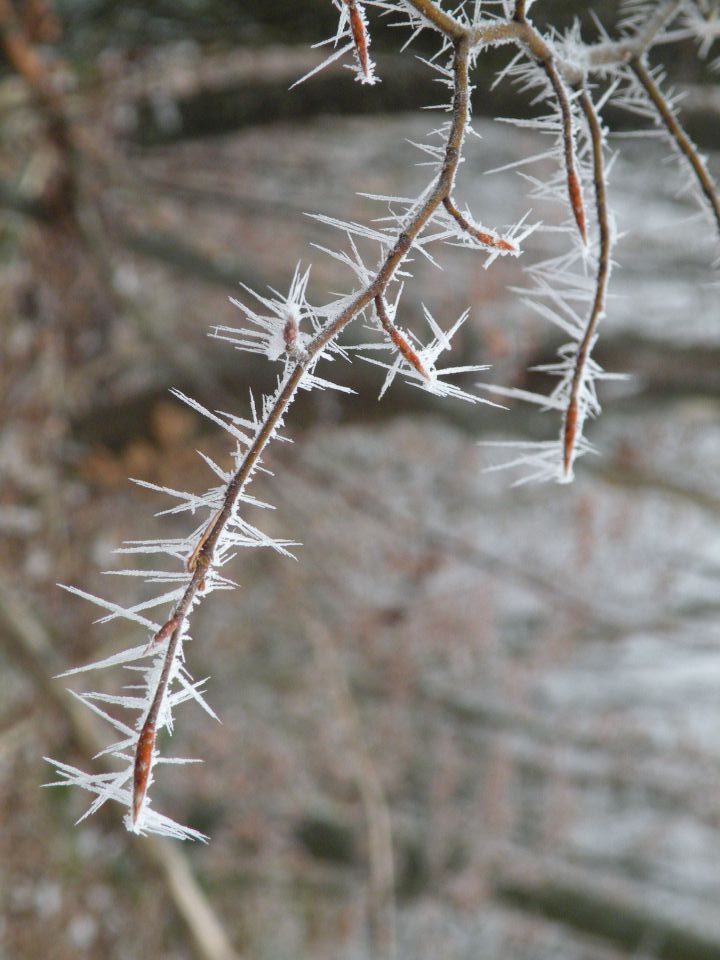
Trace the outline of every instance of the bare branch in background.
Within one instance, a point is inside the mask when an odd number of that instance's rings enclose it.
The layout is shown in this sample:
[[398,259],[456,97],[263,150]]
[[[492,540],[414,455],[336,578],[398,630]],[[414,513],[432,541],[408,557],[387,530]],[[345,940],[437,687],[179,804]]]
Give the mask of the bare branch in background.
[[391,817],[383,786],[362,732],[362,726],[348,681],[334,640],[330,633],[321,623],[308,623],[308,633],[312,641],[322,684],[333,703],[335,716],[346,753],[348,767],[361,799],[367,829],[369,870],[368,921],[373,960],[392,960],[395,956],[395,871]]

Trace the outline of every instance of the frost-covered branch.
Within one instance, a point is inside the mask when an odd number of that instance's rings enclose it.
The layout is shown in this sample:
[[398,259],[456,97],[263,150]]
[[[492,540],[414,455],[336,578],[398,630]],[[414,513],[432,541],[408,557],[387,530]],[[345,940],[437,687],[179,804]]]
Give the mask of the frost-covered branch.
[[630,62],[630,68],[655,109],[656,113],[656,122],[664,126],[677,149],[686,160],[692,170],[700,189],[708,204],[720,232],[720,194],[704,160],[680,123],[670,102],[663,94],[652,72],[640,58],[633,58]]
[[587,230],[581,183],[577,170],[575,154],[575,137],[573,113],[569,93],[566,88],[561,74],[556,65],[552,51],[528,21],[526,15],[526,2],[515,4],[514,20],[526,29],[528,47],[541,65],[546,75],[555,98],[561,115],[561,129],[567,189],[570,205],[583,243],[587,243]]
[[[172,732],[174,709],[191,699],[213,718],[201,682],[193,681],[184,663],[194,608],[212,592],[235,587],[221,571],[240,547],[269,548],[287,556],[293,543],[269,537],[245,520],[244,507],[268,507],[251,496],[248,489],[270,442],[280,436],[287,411],[300,389],[349,389],[318,374],[318,365],[355,355],[386,370],[381,396],[400,374],[415,388],[474,403],[480,399],[448,378],[486,368],[438,365],[470,312],[465,310],[451,325],[439,323],[425,305],[422,312],[431,333],[424,341],[415,329],[398,322],[404,284],[410,281],[413,256],[435,263],[434,245],[445,242],[483,255],[486,268],[499,257],[519,257],[528,234],[545,228],[561,246],[551,256],[528,267],[522,303],[568,337],[554,360],[534,369],[557,379],[549,395],[512,387],[482,385],[496,395],[528,401],[555,413],[561,425],[556,439],[514,444],[510,461],[490,468],[523,467],[521,480],[571,481],[577,459],[593,449],[584,435],[585,421],[601,412],[595,383],[608,377],[592,356],[606,308],[614,228],[607,186],[610,163],[601,111],[611,101],[660,120],[691,167],[720,227],[718,195],[707,166],[684,133],[671,103],[644,62],[649,49],[672,38],[693,36],[705,56],[720,33],[716,15],[686,0],[650,3],[627,0],[618,40],[601,31],[599,43],[584,44],[577,25],[564,36],[539,30],[530,18],[531,0],[485,0],[460,4],[451,14],[432,0],[331,0],[339,16],[336,32],[316,46],[330,46],[328,57],[301,80],[347,55],[356,78],[364,84],[376,82],[367,9],[399,15],[412,40],[422,29],[434,32],[439,48],[429,64],[450,94],[446,120],[419,147],[434,173],[419,196],[373,196],[387,207],[387,215],[370,225],[315,214],[318,221],[343,233],[344,249],[321,249],[354,275],[352,291],[320,307],[308,301],[309,270],[296,269],[287,294],[247,292],[252,299],[233,301],[242,315],[242,327],[217,326],[214,336],[282,366],[274,391],[251,405],[248,417],[208,409],[176,391],[174,395],[227,432],[234,444],[232,469],[226,470],[203,454],[216,484],[201,495],[137,482],[170,496],[175,503],[164,513],[191,513],[196,526],[187,537],[128,542],[121,553],[168,557],[173,569],[129,569],[118,573],[163,586],[157,596],[125,607],[67,587],[104,609],[103,622],[121,618],[143,628],[145,639],[135,647],[69,673],[115,666],[132,671],[137,680],[121,694],[82,693],[75,696],[114,727],[120,739],[101,752],[120,762],[116,773],[90,774],[56,762],[60,784],[76,784],[95,795],[89,814],[111,799],[127,807],[126,826],[137,833],[158,832],[185,839],[204,839],[200,833],[154,811],[149,792],[157,765],[191,761],[161,756],[157,741],[161,731]],[[546,227],[526,218],[501,231],[484,226],[460,201],[456,181],[469,120],[472,69],[486,48],[511,44],[517,53],[499,74],[547,105],[547,116],[507,121],[550,138],[551,148],[520,161],[530,197],[558,211],[556,220]],[[362,320],[374,340],[346,347],[339,339],[350,323]],[[551,173],[532,177],[524,165],[551,158]],[[127,724],[110,710],[129,710],[135,718]]]
[[517,247],[506,239],[497,236],[481,229],[470,222],[468,218],[461,213],[450,196],[445,196],[443,204],[448,212],[459,225],[461,229],[483,246],[507,253],[518,253]]
[[[188,400],[191,405],[225,428],[237,442],[237,467],[221,489],[197,499],[166,490],[181,499],[181,509],[211,508],[211,516],[187,545],[171,541],[133,544],[124,549],[134,552],[164,552],[176,557],[185,556],[185,576],[155,572],[151,580],[176,579],[185,585],[144,604],[126,609],[85,594],[116,616],[139,622],[151,631],[149,644],[81,670],[128,663],[153,655],[153,665],[146,670],[139,696],[102,697],[92,694],[81,695],[84,702],[115,726],[123,736],[108,752],[131,765],[115,777],[89,775],[57,763],[62,783],[75,783],[97,794],[91,813],[109,798],[129,806],[128,826],[136,832],[154,831],[189,838],[201,838],[197,833],[153,812],[147,800],[154,767],[160,760],[156,742],[161,728],[172,729],[172,708],[190,697],[212,713],[183,667],[183,647],[193,609],[208,592],[231,585],[218,572],[235,545],[268,545],[284,551],[284,544],[270,541],[241,520],[237,511],[267,445],[282,425],[284,416],[299,387],[332,386],[314,375],[316,365],[326,352],[339,350],[335,340],[346,326],[373,301],[394,346],[405,345],[400,354],[420,375],[427,390],[477,400],[439,379],[439,372],[434,365],[439,352],[450,346],[450,337],[435,327],[437,337],[418,357],[390,321],[383,299],[389,282],[453,187],[469,113],[469,42],[465,36],[454,42],[451,64],[447,72],[453,91],[450,120],[438,175],[424,196],[401,221],[401,227],[374,276],[340,308],[326,308],[328,318],[309,341],[298,350],[299,329],[294,332],[289,350],[288,323],[298,324],[297,314],[311,313],[304,296],[308,278],[297,273],[286,302],[258,297],[275,315],[265,318],[244,307],[257,329],[239,333],[220,327],[218,335],[248,349],[260,350],[273,359],[279,355],[275,326],[282,330],[286,367],[274,394],[264,399],[262,413],[248,422],[219,416]],[[137,732],[104,712],[97,702],[109,702],[141,712],[141,722]],[[143,610],[173,600],[171,615],[160,625],[145,618]],[[387,245],[388,237],[380,235],[381,244]],[[237,427],[251,427],[249,435]]]
[[586,328],[575,357],[563,427],[563,469],[564,479],[571,478],[577,438],[582,435],[582,422],[587,413],[592,411],[595,397],[587,388],[588,364],[592,348],[596,338],[597,326],[604,312],[607,287],[610,271],[611,232],[607,204],[606,179],[603,151],[604,141],[602,127],[590,95],[583,88],[578,99],[589,128],[592,152],[593,178],[599,246],[595,294]]

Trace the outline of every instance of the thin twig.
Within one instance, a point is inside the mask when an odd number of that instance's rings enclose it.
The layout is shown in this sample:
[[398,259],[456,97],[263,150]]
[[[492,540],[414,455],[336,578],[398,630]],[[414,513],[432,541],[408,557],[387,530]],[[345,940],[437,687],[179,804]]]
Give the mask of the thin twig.
[[583,244],[587,244],[587,231],[581,180],[578,174],[575,153],[575,143],[573,114],[569,96],[552,52],[526,18],[525,12],[526,4],[518,2],[515,9],[514,21],[527,28],[530,49],[545,71],[555,96],[561,116],[561,122],[566,183],[569,201]]
[[563,146],[567,188],[570,205],[583,243],[587,245],[587,231],[581,181],[577,171],[577,166],[575,157],[574,126],[571,103],[563,82],[553,60],[543,60],[542,66],[552,86],[562,117],[562,126]]
[[397,348],[403,357],[424,379],[429,381],[431,377],[416,352],[390,318],[383,295],[378,295],[375,299],[375,306],[378,317],[383,328],[391,341]]
[[577,350],[563,427],[563,474],[567,479],[571,474],[573,457],[577,436],[581,386],[594,341],[597,327],[605,308],[606,293],[610,270],[610,255],[611,237],[607,204],[603,149],[603,137],[601,124],[593,103],[587,91],[583,89],[579,96],[579,104],[589,127],[593,160],[593,173],[596,215],[599,233],[599,248],[595,295],[585,331]]
[[138,739],[134,761],[133,824],[137,823],[146,793],[153,755],[157,722],[182,634],[184,623],[203,588],[206,577],[212,566],[215,547],[234,514],[235,506],[268,443],[282,419],[311,363],[357,314],[383,293],[394,272],[407,255],[414,241],[452,188],[467,122],[469,106],[468,66],[469,46],[468,38],[463,36],[454,43],[453,73],[454,85],[451,125],[447,140],[444,160],[434,187],[423,204],[400,234],[373,281],[335,318],[329,321],[308,346],[305,355],[299,359],[286,378],[284,384],[238,469],[227,485],[222,506],[198,553],[192,578],[172,614],[178,621],[170,636],[160,677]]
[[667,130],[681,153],[691,166],[701,190],[708,202],[720,231],[720,195],[703,159],[677,119],[671,107],[644,62],[639,58],[632,59],[629,65],[657,112],[657,119]]
[[486,246],[508,252],[516,252],[517,248],[512,244],[505,240],[488,233],[480,230],[468,221],[455,205],[451,197],[448,196],[443,199],[443,205],[464,231]]
[[658,35],[680,10],[684,0],[663,0],[649,16],[646,22],[631,39],[614,42],[605,42],[587,46],[586,62],[589,69],[602,69],[615,65],[629,62],[632,58],[641,56],[657,41]]
[[583,243],[587,245],[587,226],[582,191],[582,184],[577,171],[577,164],[575,158],[575,134],[572,107],[561,73],[556,65],[554,53],[526,16],[526,7],[525,0],[515,4],[515,13],[513,18],[526,32],[525,41],[531,52],[545,72],[555,95],[560,113],[562,124],[563,157],[565,164],[565,179],[570,207]]

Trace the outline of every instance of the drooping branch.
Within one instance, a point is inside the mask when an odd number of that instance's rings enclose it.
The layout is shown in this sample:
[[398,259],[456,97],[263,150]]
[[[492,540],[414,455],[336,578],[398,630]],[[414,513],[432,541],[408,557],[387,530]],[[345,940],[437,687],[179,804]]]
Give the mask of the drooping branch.
[[594,298],[583,337],[576,352],[567,405],[564,416],[563,431],[563,472],[565,479],[570,477],[578,432],[579,421],[583,416],[581,391],[588,363],[596,335],[597,326],[604,312],[610,268],[611,233],[607,203],[603,148],[603,135],[600,121],[591,98],[586,90],[582,88],[578,101],[589,128],[593,161],[593,176],[596,214],[599,237],[598,263]]
[[[158,654],[145,677],[147,696],[134,706],[142,722],[122,730],[126,738],[115,745],[131,765],[122,774],[134,784],[121,800],[131,808],[130,825],[138,832],[149,828],[153,811],[144,803],[156,758],[156,736],[168,723],[189,619],[196,604],[222,579],[219,574],[240,524],[239,503],[250,499],[244,493],[271,439],[275,436],[298,389],[322,383],[314,370],[327,351],[339,349],[335,341],[349,323],[373,306],[381,327],[398,354],[390,370],[390,378],[407,364],[415,384],[433,391],[441,384],[435,360],[467,313],[446,336],[426,309],[436,340],[421,349],[395,325],[395,309],[388,307],[388,285],[407,258],[427,241],[462,236],[463,246],[490,248],[490,261],[500,253],[518,254],[517,226],[504,239],[482,229],[453,202],[453,191],[468,115],[468,67],[482,48],[511,42],[527,55],[515,72],[531,83],[539,81],[556,110],[536,122],[537,127],[556,136],[560,157],[559,174],[538,186],[538,195],[568,196],[579,235],[587,243],[587,225],[580,174],[589,182],[585,150],[576,150],[576,128],[588,129],[598,234],[597,257],[579,253],[577,244],[569,256],[537,266],[545,269],[534,291],[538,312],[572,335],[574,342],[561,348],[561,363],[544,369],[562,373],[563,380],[550,398],[524,391],[496,390],[554,408],[563,415],[561,438],[540,445],[540,453],[522,454],[516,462],[537,464],[536,478],[571,479],[574,460],[590,447],[582,436],[583,419],[597,408],[592,381],[602,374],[591,356],[605,305],[610,266],[611,230],[606,198],[602,126],[585,84],[586,74],[636,62],[642,69],[645,50],[670,35],[665,29],[680,8],[682,0],[664,0],[621,41],[576,48],[550,33],[544,37],[528,18],[529,0],[517,0],[511,17],[507,2],[505,18],[480,17],[478,3],[474,18],[461,6],[453,16],[431,0],[407,0],[377,4],[407,14],[412,29],[427,26],[442,36],[441,54],[453,50],[452,66],[438,68],[453,92],[450,123],[441,127],[445,145],[422,145],[440,169],[419,200],[389,197],[392,226],[376,230],[350,223],[348,233],[381,242],[381,265],[367,269],[353,243],[353,258],[344,252],[330,254],[356,271],[361,289],[333,305],[314,312],[303,296],[308,277],[294,281],[294,292],[279,311],[278,301],[254,295],[275,314],[269,319],[239,305],[259,328],[235,343],[275,361],[284,355],[284,373],[273,396],[264,398],[262,415],[253,414],[249,435],[239,439],[232,475],[213,465],[223,482],[202,497],[190,497],[190,509],[207,508],[210,516],[180,548],[162,550],[185,561],[185,572],[171,574],[181,586],[152,602],[173,607],[164,625],[134,615],[149,603],[124,610],[108,604],[111,614],[138,620],[152,631],[148,646],[130,651],[135,657]],[[357,75],[368,83],[372,76],[363,0],[336,0],[341,20],[327,64],[354,49]],[[589,260],[597,265],[594,285],[576,272]],[[442,230],[434,237],[420,236],[438,211]],[[585,299],[587,315],[576,308],[577,298]],[[99,804],[111,796],[103,786]],[[547,273],[559,283],[550,290]],[[9,2],[0,0],[0,19]],[[403,213],[396,213],[395,202],[403,204]],[[386,342],[369,346],[387,350]],[[720,223],[715,189],[715,215]],[[228,424],[206,411],[217,423]]]
[[552,86],[562,117],[562,129],[563,147],[568,197],[575,221],[583,243],[587,244],[587,230],[581,182],[577,170],[577,165],[575,155],[573,114],[569,96],[553,60],[543,60],[542,65]]
[[654,107],[656,112],[656,122],[665,127],[680,153],[685,157],[693,172],[702,193],[706,199],[720,231],[720,193],[703,159],[678,120],[672,108],[663,94],[643,59],[636,57],[631,60],[629,66]]
[[569,203],[583,244],[587,244],[587,231],[581,181],[576,168],[574,122],[570,97],[555,62],[555,58],[551,50],[526,18],[526,3],[516,3],[514,18],[516,22],[526,28],[528,35],[528,45],[532,54],[538,59],[551,85],[561,116],[561,123],[566,183]]
[[194,559],[193,575],[168,622],[169,636],[162,669],[137,742],[133,774],[132,824],[137,826],[146,793],[153,759],[157,723],[186,621],[193,606],[201,598],[207,576],[212,567],[215,548],[234,514],[235,508],[268,443],[281,423],[284,415],[308,369],[324,350],[367,305],[382,296],[389,281],[412,247],[413,243],[452,188],[458,164],[469,112],[469,92],[468,69],[469,43],[466,36],[455,41],[452,71],[454,85],[451,124],[446,143],[444,159],[433,189],[399,235],[372,282],[336,317],[331,319],[307,347],[306,351],[287,375],[271,407],[236,472],[227,484],[221,509],[201,537],[202,544]]

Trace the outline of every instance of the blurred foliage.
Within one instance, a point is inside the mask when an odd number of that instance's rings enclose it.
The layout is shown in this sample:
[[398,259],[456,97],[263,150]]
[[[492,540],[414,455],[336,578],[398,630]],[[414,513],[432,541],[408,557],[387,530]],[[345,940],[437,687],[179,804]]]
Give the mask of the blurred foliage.
[[[149,44],[186,39],[230,45],[239,41],[247,43],[288,42],[313,42],[334,32],[337,15],[330,0],[274,0],[270,3],[259,0],[160,0],[148,3],[113,0],[59,0],[57,6],[67,30],[69,48],[78,56],[92,56],[93,52],[108,46],[129,49],[143,48]],[[535,13],[538,23],[552,23],[560,30],[567,29],[577,17],[586,28],[591,27],[594,15],[606,22],[613,22],[617,11],[619,0],[602,0],[591,5],[563,0],[546,0]],[[373,42],[382,47],[395,46],[392,35],[380,36]],[[371,19],[377,18],[377,12],[370,11]]]

